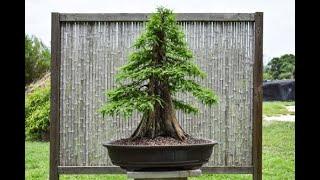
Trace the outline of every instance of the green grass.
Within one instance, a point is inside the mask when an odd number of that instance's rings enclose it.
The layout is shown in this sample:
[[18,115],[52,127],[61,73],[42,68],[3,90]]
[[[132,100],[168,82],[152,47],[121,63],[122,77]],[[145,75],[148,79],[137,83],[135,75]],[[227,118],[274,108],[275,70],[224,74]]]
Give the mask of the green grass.
[[267,179],[295,179],[294,173],[295,140],[294,142],[295,136],[294,129],[295,127],[293,122],[264,122],[263,125],[263,173],[265,177],[271,177]]
[[287,106],[294,106],[295,104],[295,102],[293,101],[281,102],[283,101],[272,101],[268,102],[264,102],[263,105],[263,115],[270,116],[274,116],[285,115],[289,114],[293,115],[296,113],[294,112],[289,112],[286,107]]
[[26,179],[30,180],[37,179],[41,180],[48,179],[48,173],[49,153],[49,143],[43,142],[26,142],[25,145],[26,154],[25,159],[25,165]]
[[[294,131],[294,122],[263,122],[263,179],[282,180],[291,180],[295,179],[294,172],[294,140],[295,136]],[[44,180],[48,179],[49,161],[49,143],[41,142],[26,142],[26,180]],[[127,179],[125,175],[61,175],[61,180],[71,180],[75,179],[84,180],[123,180]],[[252,179],[252,175],[211,175],[205,174],[196,178],[189,178],[192,180],[231,180]]]

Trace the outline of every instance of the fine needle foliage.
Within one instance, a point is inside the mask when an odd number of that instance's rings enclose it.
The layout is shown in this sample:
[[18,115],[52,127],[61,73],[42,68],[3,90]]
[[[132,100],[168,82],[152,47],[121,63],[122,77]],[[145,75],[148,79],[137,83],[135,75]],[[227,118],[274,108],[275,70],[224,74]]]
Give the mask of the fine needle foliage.
[[217,103],[217,97],[212,90],[201,86],[193,80],[197,77],[205,78],[206,74],[195,64],[192,53],[189,49],[185,40],[184,35],[177,23],[174,15],[172,11],[160,6],[147,23],[145,31],[136,41],[134,44],[135,51],[130,54],[127,64],[121,67],[116,77],[117,88],[107,92],[107,102],[101,109],[102,116],[109,115],[122,115],[129,118],[135,110],[143,114],[141,122],[130,138],[134,139],[143,137],[154,138],[158,136],[169,136],[181,140],[185,140],[187,135],[183,130],[176,119],[175,110],[179,109],[187,113],[198,113],[198,108],[179,99],[173,98],[177,92],[190,93],[202,103],[210,106]]

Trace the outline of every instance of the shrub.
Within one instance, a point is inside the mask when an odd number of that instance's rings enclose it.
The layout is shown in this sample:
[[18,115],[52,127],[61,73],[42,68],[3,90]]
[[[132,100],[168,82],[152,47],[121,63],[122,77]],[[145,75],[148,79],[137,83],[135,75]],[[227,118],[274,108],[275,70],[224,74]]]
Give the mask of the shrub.
[[50,67],[50,58],[51,56],[49,48],[45,46],[41,40],[34,36],[31,36],[25,35],[25,85],[28,85],[44,75],[45,73],[49,71]]
[[28,94],[27,93],[25,104],[25,117],[26,121],[25,125],[26,131],[26,139],[29,140],[48,140],[49,129],[49,125],[50,103],[50,84],[48,83],[49,84],[43,87],[39,87],[32,92]]

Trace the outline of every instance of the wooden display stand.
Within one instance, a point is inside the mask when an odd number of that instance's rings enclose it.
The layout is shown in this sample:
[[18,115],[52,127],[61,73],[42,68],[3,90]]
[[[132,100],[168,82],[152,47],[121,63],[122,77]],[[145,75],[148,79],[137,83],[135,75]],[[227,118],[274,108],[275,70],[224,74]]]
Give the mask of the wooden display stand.
[[128,180],[187,180],[189,176],[190,177],[200,176],[202,172],[201,171],[200,169],[197,169],[195,170],[174,171],[165,171],[147,172],[133,172],[128,171],[127,174]]

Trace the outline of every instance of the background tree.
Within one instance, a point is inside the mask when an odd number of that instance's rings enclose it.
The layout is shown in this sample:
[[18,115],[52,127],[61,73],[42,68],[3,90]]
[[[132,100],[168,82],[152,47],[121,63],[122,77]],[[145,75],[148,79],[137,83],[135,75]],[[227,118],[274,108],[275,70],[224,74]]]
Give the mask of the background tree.
[[266,80],[272,80],[273,79],[271,75],[269,73],[265,72],[263,74],[263,79]]
[[217,96],[209,89],[203,87],[196,83],[192,78],[199,77],[204,78],[205,74],[193,61],[192,53],[188,48],[183,33],[178,26],[172,11],[161,7],[157,9],[157,13],[153,14],[146,26],[146,30],[136,41],[134,45],[135,50],[129,57],[128,63],[121,67],[119,72],[116,77],[117,83],[117,87],[107,93],[107,102],[101,109],[102,115],[109,115],[120,114],[126,117],[131,116],[134,109],[142,113],[142,118],[137,128],[131,136],[132,140],[140,137],[154,138],[158,136],[169,136],[181,140],[185,140],[187,135],[179,124],[176,115],[175,110],[180,109],[187,113],[198,113],[198,108],[186,103],[182,100],[174,98],[175,94],[179,92],[189,92],[201,102],[205,104],[211,105],[217,102]]
[[266,73],[265,77],[272,77],[270,78],[274,80],[279,79],[289,79],[294,78],[295,60],[295,56],[292,54],[285,54],[284,56],[278,57],[273,58],[267,65],[265,68],[265,73]]
[[44,45],[37,37],[25,35],[25,85],[27,85],[43,76],[50,68],[50,58],[51,56],[49,48]]

